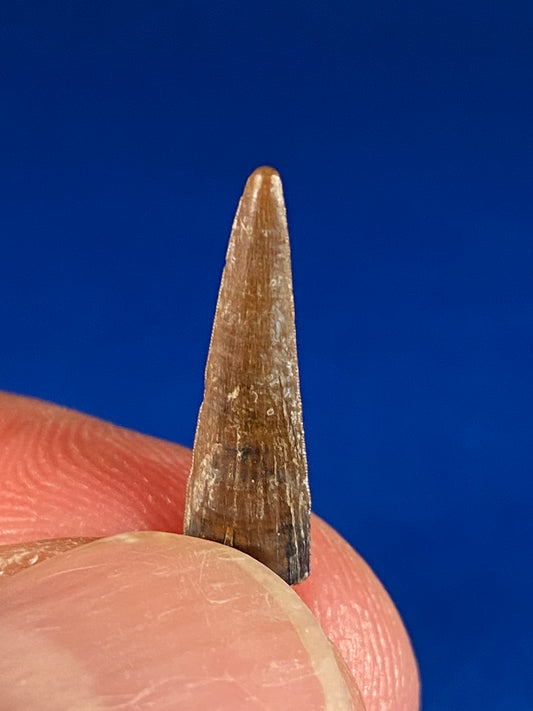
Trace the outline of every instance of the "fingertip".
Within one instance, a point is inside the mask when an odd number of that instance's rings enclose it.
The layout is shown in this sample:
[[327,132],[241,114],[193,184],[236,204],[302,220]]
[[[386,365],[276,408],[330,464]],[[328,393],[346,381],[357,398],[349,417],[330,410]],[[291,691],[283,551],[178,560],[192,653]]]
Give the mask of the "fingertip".
[[[103,536],[126,530],[158,529],[180,532],[182,528],[186,481],[190,465],[190,452],[183,447],[127,430],[88,416],[38,400],[0,393],[0,466],[4,494],[0,498],[0,543],[80,536]],[[393,603],[372,571],[347,543],[320,519],[312,517],[312,572],[308,580],[295,588],[317,618],[328,637],[337,645],[364,694],[368,711],[415,711],[419,705],[419,682],[417,665],[407,633]],[[20,559],[24,565],[36,554],[39,561],[63,543],[52,542],[47,550],[40,550]]]
[[182,531],[186,481],[190,467],[191,453],[184,447],[135,432],[84,414],[35,399],[0,392],[0,466],[3,494],[0,498],[0,543],[5,544],[54,538],[107,536],[127,530],[152,530]]
[[369,711],[418,711],[420,700],[420,683],[417,663],[409,637],[398,611],[384,587],[370,567],[340,535],[322,519],[314,515],[312,522],[311,576],[295,588],[296,592],[312,611],[328,636],[339,650],[357,682]]
[[[85,703],[111,695],[125,705],[136,703],[135,709],[205,708],[364,709],[337,662],[332,647],[314,617],[290,587],[260,563],[237,551],[208,541],[163,533],[146,532],[120,535],[77,548],[24,571],[4,582],[0,622],[5,630],[0,639],[0,694],[35,707],[45,690],[49,698]],[[66,670],[70,671],[70,687],[66,681]]]

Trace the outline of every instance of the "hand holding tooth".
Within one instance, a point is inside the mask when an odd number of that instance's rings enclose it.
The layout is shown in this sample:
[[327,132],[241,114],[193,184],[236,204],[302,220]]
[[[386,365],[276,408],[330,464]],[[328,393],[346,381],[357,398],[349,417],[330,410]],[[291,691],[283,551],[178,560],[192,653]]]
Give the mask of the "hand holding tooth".
[[[383,711],[417,711],[419,678],[409,639],[394,605],[368,566],[338,534],[310,512],[298,376],[288,235],[280,179],[273,169],[260,168],[250,177],[235,219],[216,314],[192,464],[188,450],[47,403],[0,393],[0,570],[0,697],[3,711],[38,708],[42,711],[118,707],[126,709],[315,709]],[[182,536],[184,511],[187,532],[195,536]]]

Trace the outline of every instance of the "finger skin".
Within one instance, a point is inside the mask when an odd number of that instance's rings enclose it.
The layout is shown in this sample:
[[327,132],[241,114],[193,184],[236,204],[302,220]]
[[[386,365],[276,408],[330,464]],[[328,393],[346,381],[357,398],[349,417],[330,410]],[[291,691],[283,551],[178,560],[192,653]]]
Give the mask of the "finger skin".
[[77,537],[73,538],[57,538],[0,545],[0,578],[5,579],[48,559],[98,539],[89,537]]
[[[103,536],[130,530],[161,530],[181,533],[182,529],[186,481],[190,464],[190,452],[183,447],[139,434],[79,413],[39,401],[0,393],[0,475],[2,482],[0,501],[0,544],[60,537]],[[393,603],[371,570],[344,540],[316,516],[312,518],[312,572],[307,582],[294,588],[317,617],[328,637],[336,643],[363,694],[367,711],[416,711],[419,706],[419,681],[417,667],[408,636]]]
[[239,551],[208,541],[161,532],[140,532],[106,538],[59,555],[6,580],[2,587],[2,608],[0,612],[0,697],[5,711],[33,708],[48,709],[84,708],[170,709],[308,709],[312,711],[365,711],[359,694],[353,695],[338,666],[332,646],[311,612],[289,586],[263,565]]
[[0,474],[2,486],[0,500],[0,544],[24,541],[64,537],[109,535],[131,530],[162,530],[179,533],[183,531],[183,516],[187,473],[190,466],[190,452],[185,448],[131,431],[91,417],[38,400],[0,393]]
[[367,564],[339,534],[320,518],[315,517],[312,523],[312,575],[295,589],[317,618],[343,656],[358,683],[368,710],[409,710],[418,708],[420,695],[418,671],[410,640],[399,614],[382,584]]

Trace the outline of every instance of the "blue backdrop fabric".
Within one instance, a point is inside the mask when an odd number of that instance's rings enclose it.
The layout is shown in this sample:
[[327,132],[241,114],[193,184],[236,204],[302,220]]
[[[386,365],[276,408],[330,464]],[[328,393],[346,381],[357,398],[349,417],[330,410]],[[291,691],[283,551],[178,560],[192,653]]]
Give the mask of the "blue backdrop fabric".
[[530,710],[533,706],[531,663],[532,368],[533,6],[530,2],[422,2],[200,2],[25,2],[3,3],[0,13],[1,112],[0,227],[0,387],[48,399],[154,435],[191,445],[203,386],[203,373],[218,286],[233,214],[246,177],[258,164],[274,164],[284,180],[292,244],[301,378],[314,509],[340,530],[377,571],[403,614],[419,659],[426,711],[458,709]]

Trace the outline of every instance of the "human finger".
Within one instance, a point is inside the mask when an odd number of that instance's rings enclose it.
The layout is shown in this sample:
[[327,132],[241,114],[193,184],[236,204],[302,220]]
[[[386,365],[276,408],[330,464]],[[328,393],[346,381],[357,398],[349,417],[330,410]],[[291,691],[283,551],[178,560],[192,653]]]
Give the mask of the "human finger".
[[4,709],[38,708],[47,711],[69,708],[188,709],[253,709],[364,710],[364,705],[349,672],[337,660],[332,646],[316,619],[294,591],[269,569],[243,553],[210,541],[160,532],[140,532],[101,539],[48,560],[3,581],[0,617],[0,695]]
[[[11,395],[0,395],[0,468],[4,493],[0,501],[0,539],[3,543],[75,536],[104,536],[128,530],[152,529],[182,532],[186,480],[190,464],[190,452],[182,447],[126,430],[76,412],[38,401]],[[364,695],[368,711],[415,711],[418,707],[419,685],[417,667],[408,636],[394,605],[374,574],[346,542],[320,519],[312,517],[312,573],[308,581],[295,588],[313,611],[327,635],[335,641]]]

